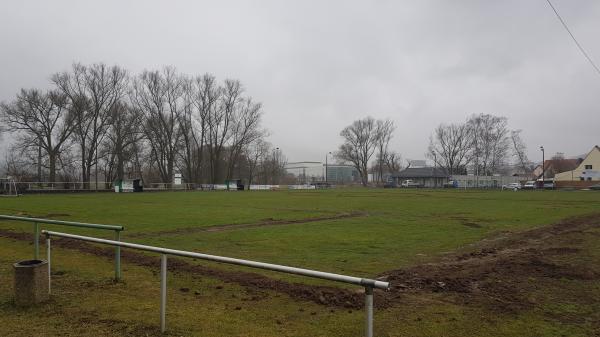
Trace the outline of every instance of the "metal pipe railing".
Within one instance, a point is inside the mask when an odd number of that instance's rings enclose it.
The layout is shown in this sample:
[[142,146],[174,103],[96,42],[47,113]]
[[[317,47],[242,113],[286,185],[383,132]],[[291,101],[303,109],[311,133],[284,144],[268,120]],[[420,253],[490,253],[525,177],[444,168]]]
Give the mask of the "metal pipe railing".
[[[4,215],[0,215],[0,220],[20,221],[33,223],[34,245],[34,259],[39,259],[39,248],[40,224],[46,224],[76,227],[109,230],[113,230],[115,233],[115,240],[120,242],[121,231],[125,230],[123,226],[115,225],[96,224],[57,220],[36,218]],[[121,278],[120,255],[120,247],[116,247],[115,252],[115,279],[118,280]]]
[[[361,286],[365,288],[366,323],[365,328],[367,337],[373,337],[373,289],[375,288],[388,290],[390,286],[388,282],[312,270],[287,266],[233,258],[179,250],[111,240],[44,230],[41,232],[46,235],[47,244],[50,248],[50,240],[51,236],[67,238],[96,243],[129,248],[152,252],[161,254],[161,303],[160,318],[161,332],[165,332],[166,328],[165,318],[166,306],[166,291],[167,255],[187,257],[211,261],[285,273],[292,274],[333,281],[352,284]],[[51,274],[49,269],[48,275],[50,283]],[[48,248],[48,259],[50,259],[50,251]]]

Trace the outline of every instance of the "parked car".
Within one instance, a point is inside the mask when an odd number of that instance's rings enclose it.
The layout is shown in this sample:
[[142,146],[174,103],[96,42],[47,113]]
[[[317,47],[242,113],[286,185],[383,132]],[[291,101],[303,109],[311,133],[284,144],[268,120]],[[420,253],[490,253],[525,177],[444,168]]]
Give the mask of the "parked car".
[[597,184],[590,186],[589,189],[594,190],[600,190],[600,184]]
[[554,186],[554,181],[549,179],[544,180],[538,179],[536,183],[536,187],[538,188],[545,189],[554,189],[555,185]]
[[419,183],[415,182],[412,180],[405,180],[401,183],[401,187],[406,188],[414,188],[423,187],[423,185]]
[[537,188],[536,183],[535,181],[527,181],[523,186],[522,188],[525,189],[535,189]]
[[443,184],[443,188],[458,188],[458,182],[455,180],[451,180],[446,183]]
[[510,189],[516,191],[521,189],[522,187],[520,183],[516,182],[515,183],[511,183],[507,185],[504,185],[502,186],[502,190],[506,189]]

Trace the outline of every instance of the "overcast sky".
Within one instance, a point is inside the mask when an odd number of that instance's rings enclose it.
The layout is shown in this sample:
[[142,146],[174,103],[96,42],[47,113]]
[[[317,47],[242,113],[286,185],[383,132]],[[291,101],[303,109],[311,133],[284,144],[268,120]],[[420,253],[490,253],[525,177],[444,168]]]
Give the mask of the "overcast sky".
[[[600,77],[581,54],[544,0],[484,1],[268,1],[41,1],[1,1],[0,6],[0,100],[11,100],[21,87],[48,87],[51,73],[67,70],[73,62],[118,64],[134,72],[170,65],[187,74],[212,73],[220,79],[233,78],[241,80],[249,94],[264,104],[264,124],[271,132],[270,141],[287,155],[290,161],[323,160],[326,152],[335,150],[340,143],[339,131],[354,120],[366,116],[393,119],[398,127],[393,140],[393,148],[409,159],[423,159],[429,137],[436,124],[460,121],[475,113],[489,113],[508,117],[511,129],[522,129],[532,160],[540,160],[539,145],[544,145],[548,154],[560,151],[572,156],[584,153],[600,142]],[[553,0],[554,4],[591,57],[600,64],[600,1]]]

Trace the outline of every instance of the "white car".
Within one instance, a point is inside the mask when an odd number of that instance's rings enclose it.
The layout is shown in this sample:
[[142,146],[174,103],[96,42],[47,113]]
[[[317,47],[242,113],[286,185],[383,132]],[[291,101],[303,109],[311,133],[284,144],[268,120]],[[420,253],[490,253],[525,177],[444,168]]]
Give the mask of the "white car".
[[520,183],[516,182],[517,183],[511,183],[507,185],[503,185],[502,188],[502,190],[506,189],[510,189],[516,191],[521,189],[522,187]]
[[537,188],[536,183],[535,181],[528,181],[523,185],[523,189],[535,189]]
[[412,180],[405,180],[401,183],[401,187],[406,188],[414,188],[423,187],[422,184],[417,183]]

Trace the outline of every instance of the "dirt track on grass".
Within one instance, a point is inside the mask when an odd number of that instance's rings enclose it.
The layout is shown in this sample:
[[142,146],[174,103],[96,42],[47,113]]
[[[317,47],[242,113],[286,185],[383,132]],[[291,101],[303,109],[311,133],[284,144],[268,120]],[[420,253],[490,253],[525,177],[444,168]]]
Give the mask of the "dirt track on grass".
[[550,284],[558,279],[583,280],[600,280],[600,270],[597,266],[570,262],[566,256],[581,253],[585,238],[594,235],[599,235],[600,221],[600,213],[586,216],[569,218],[557,223],[518,233],[506,233],[490,240],[484,240],[476,244],[477,248],[469,252],[448,254],[438,262],[410,267],[384,273],[381,278],[392,283],[392,290],[383,295],[387,303],[398,303],[406,294],[433,293],[449,293],[453,301],[463,304],[478,304],[504,312],[513,312],[533,307],[536,303],[527,295],[537,287]]
[[[480,241],[468,252],[446,254],[436,262],[382,273],[378,279],[390,281],[393,288],[387,292],[376,290],[375,305],[379,308],[400,305],[404,296],[431,293],[444,293],[449,295],[449,300],[463,304],[475,304],[506,312],[512,312],[529,308],[536,304],[527,297],[532,288],[531,280],[550,281],[559,279],[600,280],[600,270],[584,266],[561,262],[560,256],[580,253],[586,236],[599,235],[600,223],[600,213],[585,216],[570,218],[557,223],[518,233],[504,233],[492,239]],[[268,295],[260,290],[268,290],[286,294],[295,299],[306,300],[329,306],[358,309],[362,307],[364,299],[362,292],[323,286],[318,287],[278,280],[254,273],[242,271],[230,271],[211,268],[178,258],[170,258],[169,269],[176,273],[192,273],[219,279],[225,283],[232,282],[250,288],[254,295],[248,300],[257,300]],[[58,247],[76,250],[113,259],[113,249],[88,244],[84,242],[65,239],[57,239],[52,242]],[[122,257],[125,262],[159,270],[159,258],[123,248]],[[20,240],[33,240],[30,234],[0,230],[0,236]]]
[[231,224],[227,224],[204,227],[193,227],[179,228],[171,230],[153,232],[143,233],[132,233],[127,236],[133,238],[163,235],[167,235],[188,234],[206,232],[218,232],[241,229],[270,226],[284,225],[309,223],[330,220],[336,220],[368,216],[368,214],[363,212],[353,212],[351,213],[343,213],[334,215],[299,219],[289,220],[278,220],[273,218],[265,219],[261,221],[253,223]]

